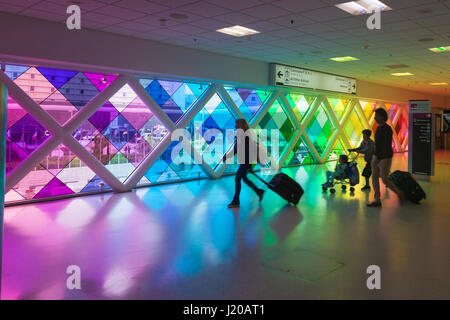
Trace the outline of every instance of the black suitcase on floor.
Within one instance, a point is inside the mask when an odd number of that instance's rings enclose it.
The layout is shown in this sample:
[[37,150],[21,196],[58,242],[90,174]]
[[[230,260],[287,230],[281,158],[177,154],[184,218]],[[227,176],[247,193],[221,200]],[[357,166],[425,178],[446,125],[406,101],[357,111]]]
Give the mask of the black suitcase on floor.
[[279,173],[274,176],[268,183],[257,175],[252,170],[251,173],[257,177],[261,181],[265,184],[273,191],[279,195],[284,199],[289,202],[297,205],[300,199],[304,193],[304,191],[300,185],[294,180],[287,175],[283,173]]
[[409,172],[405,172],[397,170],[398,171],[393,172],[389,177],[392,182],[401,190],[405,193],[406,199],[415,203],[419,203],[421,200],[426,198],[426,194],[421,187],[415,180]]

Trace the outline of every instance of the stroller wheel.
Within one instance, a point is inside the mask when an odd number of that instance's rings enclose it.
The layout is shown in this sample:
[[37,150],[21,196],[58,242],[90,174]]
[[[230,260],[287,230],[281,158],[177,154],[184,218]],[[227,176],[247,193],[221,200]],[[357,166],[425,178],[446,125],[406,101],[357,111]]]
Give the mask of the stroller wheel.
[[342,190],[346,190],[346,185],[342,185]]
[[336,190],[333,188],[331,188],[330,191],[330,193],[334,194]]
[[353,192],[355,191],[355,188],[354,187],[350,187],[350,191]]

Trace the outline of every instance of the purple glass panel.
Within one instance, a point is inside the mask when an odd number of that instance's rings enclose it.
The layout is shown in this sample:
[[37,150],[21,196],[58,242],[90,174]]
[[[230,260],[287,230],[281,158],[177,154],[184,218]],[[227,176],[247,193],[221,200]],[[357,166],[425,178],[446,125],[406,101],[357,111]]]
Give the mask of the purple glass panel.
[[258,110],[262,103],[261,99],[260,98],[256,92],[251,92],[244,101],[252,115],[254,115],[257,110]]
[[89,121],[85,121],[72,135],[81,145],[85,146],[89,144],[97,135],[99,132]]
[[89,118],[89,122],[100,131],[102,131],[117,117],[119,113],[117,109],[109,102],[107,102],[99,109]]
[[8,129],[7,134],[8,138],[13,142],[17,144],[22,150],[29,154],[34,151],[34,150],[51,136],[50,132],[37,122],[31,115],[27,114],[27,115],[14,124],[11,128]]
[[34,196],[33,199],[37,199],[49,197],[56,196],[64,195],[73,193],[73,191],[69,188],[62,182],[57,178],[55,176],[51,181]]
[[87,73],[85,72],[84,74],[99,91],[102,91],[114,81],[117,77],[116,75],[109,75],[93,73]]
[[170,98],[160,107],[163,109],[163,110],[172,121],[175,122],[183,115],[183,112],[177,104]]
[[59,88],[59,92],[64,95],[71,104],[75,106],[78,110],[82,107],[95,96],[100,92],[83,73],[78,73],[68,81],[61,87]]
[[181,82],[170,81],[158,80],[159,83],[170,96],[172,96],[175,92],[183,83]]
[[250,89],[236,88],[236,90],[243,101],[246,101],[247,97],[251,94],[252,90]]
[[58,89],[67,82],[74,76],[77,74],[77,71],[69,70],[64,70],[38,67],[37,70],[57,89]]
[[136,133],[136,129],[120,114],[101,132],[118,150],[121,150],[124,145],[133,138]]
[[111,188],[101,179],[98,176],[94,176],[90,181],[80,192],[84,193],[85,192],[94,192],[106,190],[110,190]]
[[161,85],[158,80],[154,80],[145,88],[148,93],[150,94],[157,104],[161,106],[162,105],[170,98],[170,96]]

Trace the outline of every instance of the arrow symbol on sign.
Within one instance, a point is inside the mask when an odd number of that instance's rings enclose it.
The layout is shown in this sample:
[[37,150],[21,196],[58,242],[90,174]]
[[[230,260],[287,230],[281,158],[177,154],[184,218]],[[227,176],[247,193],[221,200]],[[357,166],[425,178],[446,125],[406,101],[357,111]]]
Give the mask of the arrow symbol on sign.
[[283,75],[280,70],[277,74],[280,79]]

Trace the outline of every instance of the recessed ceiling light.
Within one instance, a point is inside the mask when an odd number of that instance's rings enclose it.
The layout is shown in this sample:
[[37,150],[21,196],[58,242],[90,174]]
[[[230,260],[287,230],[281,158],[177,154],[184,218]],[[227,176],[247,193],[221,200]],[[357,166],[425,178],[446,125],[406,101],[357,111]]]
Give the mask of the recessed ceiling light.
[[174,13],[170,14],[170,17],[176,19],[187,19],[188,17],[187,15],[179,13]]
[[395,65],[388,65],[385,67],[392,69],[403,68],[407,68],[410,66],[403,64],[399,64]]
[[431,84],[429,85],[438,86],[444,86],[449,84],[445,82],[432,82],[428,84]]
[[428,8],[424,9],[422,9],[417,11],[417,13],[421,14],[425,14],[433,12],[432,11],[432,10]]
[[414,75],[414,74],[407,72],[403,72],[399,73],[393,73],[390,75],[397,76],[410,76]]
[[420,42],[429,42],[434,41],[434,38],[423,38],[418,40]]
[[160,26],[164,26],[162,27],[166,26],[166,21],[167,23],[168,19],[162,18],[158,21],[160,21]]
[[260,32],[255,30],[244,27],[237,25],[235,26],[229,27],[216,30],[218,32],[219,32],[233,36],[238,37],[239,37],[256,34],[260,33]]
[[359,15],[368,14],[374,11],[372,9],[378,9],[381,11],[393,10],[390,7],[381,2],[377,0],[362,0],[358,1],[352,1],[334,5],[337,6],[336,7],[353,15]]
[[346,56],[344,57],[339,57],[331,58],[329,59],[337,62],[343,62],[359,60],[360,59],[349,56]]
[[450,46],[446,46],[444,47],[440,46],[442,47],[429,48],[430,51],[437,53],[447,52],[450,51]]

